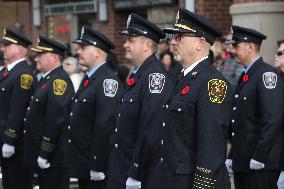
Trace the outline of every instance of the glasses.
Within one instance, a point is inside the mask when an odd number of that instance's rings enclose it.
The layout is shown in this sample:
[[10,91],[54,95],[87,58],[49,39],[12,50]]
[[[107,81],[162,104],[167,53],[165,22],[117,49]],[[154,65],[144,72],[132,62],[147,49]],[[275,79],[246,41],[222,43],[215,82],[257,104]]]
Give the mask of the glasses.
[[280,51],[277,51],[277,56],[282,56],[284,54],[284,50]]
[[194,35],[195,34],[189,33],[184,33],[182,34],[180,33],[173,36],[173,37],[176,41],[180,41],[182,37],[188,36],[189,37],[199,37]]

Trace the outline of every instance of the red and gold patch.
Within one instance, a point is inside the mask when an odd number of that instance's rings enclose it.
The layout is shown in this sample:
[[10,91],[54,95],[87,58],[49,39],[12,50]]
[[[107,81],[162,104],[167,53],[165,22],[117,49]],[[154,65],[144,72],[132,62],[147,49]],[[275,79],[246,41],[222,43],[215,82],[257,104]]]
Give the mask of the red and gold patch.
[[26,89],[26,90],[30,89],[31,86],[33,81],[33,77],[29,74],[22,74],[21,77],[21,87],[22,89]]
[[53,90],[55,95],[62,96],[64,93],[67,87],[67,82],[61,79],[56,79],[55,81],[54,79],[53,86]]
[[225,98],[228,87],[225,81],[217,79],[210,79],[212,80],[208,81],[208,91],[209,97],[211,102],[219,104],[223,103],[223,102]]

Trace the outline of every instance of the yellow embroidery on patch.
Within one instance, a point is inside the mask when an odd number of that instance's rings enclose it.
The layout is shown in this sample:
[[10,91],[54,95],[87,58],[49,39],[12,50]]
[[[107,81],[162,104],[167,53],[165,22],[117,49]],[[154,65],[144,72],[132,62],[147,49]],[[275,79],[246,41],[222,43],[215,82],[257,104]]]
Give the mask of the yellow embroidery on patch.
[[33,81],[33,77],[31,75],[27,74],[22,74],[21,77],[21,87],[22,89],[26,89],[26,90],[30,89],[31,86]]
[[227,89],[228,87],[225,81],[217,79],[210,79],[212,80],[208,81],[208,89],[209,97],[211,102],[220,104],[223,103],[224,99],[226,95]]
[[53,86],[53,90],[55,95],[59,95],[59,96],[63,95],[67,87],[67,85],[66,81],[60,79],[56,79],[55,81],[54,79]]

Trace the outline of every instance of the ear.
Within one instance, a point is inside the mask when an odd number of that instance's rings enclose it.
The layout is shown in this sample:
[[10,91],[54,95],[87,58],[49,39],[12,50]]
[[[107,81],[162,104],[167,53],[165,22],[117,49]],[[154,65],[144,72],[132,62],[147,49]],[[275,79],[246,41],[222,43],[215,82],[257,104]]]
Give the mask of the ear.
[[249,50],[248,48],[249,52],[251,52],[255,50],[255,47],[253,43],[249,43],[248,46]]
[[51,56],[48,56],[50,60],[51,63],[53,63],[57,61],[57,57],[59,57],[55,54],[52,54],[50,53]]
[[96,57],[97,57],[101,56],[102,52],[102,50],[98,48],[96,48]]
[[21,48],[23,47],[16,45],[13,44],[15,48],[16,53],[17,53],[21,52]]
[[144,44],[144,48],[145,47],[144,51],[147,51],[152,48],[152,42],[149,40],[147,38]]
[[206,41],[204,37],[200,37],[202,38],[196,38],[198,39],[197,48],[199,50],[203,49],[205,47],[206,43]]

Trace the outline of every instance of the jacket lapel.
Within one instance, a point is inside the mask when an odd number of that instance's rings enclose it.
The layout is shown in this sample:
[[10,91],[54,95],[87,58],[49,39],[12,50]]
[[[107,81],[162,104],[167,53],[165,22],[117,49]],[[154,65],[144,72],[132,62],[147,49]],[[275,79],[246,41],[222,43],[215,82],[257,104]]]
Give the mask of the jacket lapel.
[[130,89],[135,86],[138,81],[144,73],[151,65],[154,61],[158,61],[154,59],[156,59],[157,58],[153,55],[149,57],[148,57],[144,62],[139,68],[137,72],[134,74],[132,78],[133,78],[135,83],[132,85],[127,87],[127,90],[126,88],[125,92],[129,90]]
[[[194,79],[196,79],[198,77],[199,73],[208,63],[208,58],[201,62],[188,73],[178,81],[175,82],[175,86],[173,87],[169,96],[167,97],[166,102],[168,103],[171,99],[171,98],[177,94]],[[183,72],[182,73],[183,75]]]
[[239,83],[236,89],[236,91],[237,93],[242,90],[243,87],[249,82],[250,82],[250,80],[256,72],[256,71],[261,64],[263,63],[263,59],[260,57],[251,67],[247,73],[246,73],[248,76],[248,81],[243,81],[243,75],[241,75],[239,79]]

